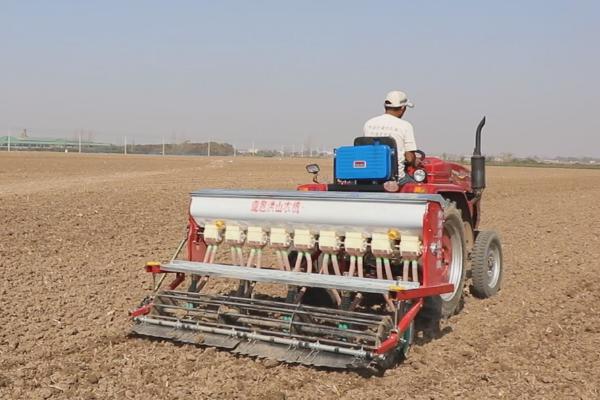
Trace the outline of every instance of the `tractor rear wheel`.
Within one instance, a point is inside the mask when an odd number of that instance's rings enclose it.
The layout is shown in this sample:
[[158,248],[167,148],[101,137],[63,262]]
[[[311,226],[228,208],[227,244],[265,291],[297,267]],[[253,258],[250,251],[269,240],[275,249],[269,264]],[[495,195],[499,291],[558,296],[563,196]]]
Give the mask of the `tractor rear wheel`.
[[441,314],[442,318],[447,318],[458,312],[463,300],[463,290],[465,283],[466,270],[465,266],[466,258],[466,254],[465,235],[461,212],[457,209],[454,203],[450,203],[444,210],[444,218],[442,244],[442,263],[448,278],[448,283],[454,284],[454,290],[453,292],[440,295],[441,301]]
[[487,298],[492,296],[500,290],[502,278],[502,252],[500,240],[495,231],[482,231],[477,235],[471,256],[472,270],[472,284],[471,291],[474,296],[481,298]]

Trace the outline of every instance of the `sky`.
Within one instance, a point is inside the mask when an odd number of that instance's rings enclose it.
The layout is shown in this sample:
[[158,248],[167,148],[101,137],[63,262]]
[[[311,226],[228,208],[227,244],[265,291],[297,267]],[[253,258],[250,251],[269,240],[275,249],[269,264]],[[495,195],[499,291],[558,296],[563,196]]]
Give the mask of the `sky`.
[[415,104],[404,117],[414,125],[418,147],[429,153],[469,154],[473,148],[475,126],[483,115],[488,118],[482,141],[484,153],[551,156],[600,156],[600,50],[600,1],[261,1],[0,1],[0,135],[15,134],[26,128],[31,136],[73,137],[78,131],[98,141],[148,143],[177,140],[229,142],[240,148],[318,147],[327,149],[352,143],[367,119],[383,112],[384,95],[391,90],[404,90]]

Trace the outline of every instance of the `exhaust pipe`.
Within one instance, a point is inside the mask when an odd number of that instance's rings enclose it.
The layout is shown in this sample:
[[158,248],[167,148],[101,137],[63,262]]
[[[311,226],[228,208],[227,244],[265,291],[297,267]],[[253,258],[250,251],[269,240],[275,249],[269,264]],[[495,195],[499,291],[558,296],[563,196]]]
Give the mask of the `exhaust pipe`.
[[485,156],[481,156],[481,133],[482,129],[485,124],[486,120],[484,115],[477,128],[476,133],[475,149],[471,158],[471,178],[472,190],[475,192],[481,192],[486,187],[485,178]]

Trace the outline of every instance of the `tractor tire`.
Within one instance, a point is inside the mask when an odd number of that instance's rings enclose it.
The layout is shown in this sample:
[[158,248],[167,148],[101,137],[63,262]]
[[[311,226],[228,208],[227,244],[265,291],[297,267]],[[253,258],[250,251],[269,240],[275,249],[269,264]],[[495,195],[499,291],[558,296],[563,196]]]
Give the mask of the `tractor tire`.
[[478,298],[488,298],[496,294],[500,290],[503,275],[502,266],[502,250],[499,237],[495,231],[482,231],[477,235],[471,255],[472,282],[471,293]]
[[458,312],[463,304],[463,290],[465,285],[467,253],[466,248],[464,226],[461,212],[457,208],[455,203],[450,203],[444,210],[444,219],[443,230],[444,234],[443,245],[444,251],[446,255],[443,256],[448,268],[449,282],[454,284],[454,292],[440,295],[440,313],[442,318],[448,318]]

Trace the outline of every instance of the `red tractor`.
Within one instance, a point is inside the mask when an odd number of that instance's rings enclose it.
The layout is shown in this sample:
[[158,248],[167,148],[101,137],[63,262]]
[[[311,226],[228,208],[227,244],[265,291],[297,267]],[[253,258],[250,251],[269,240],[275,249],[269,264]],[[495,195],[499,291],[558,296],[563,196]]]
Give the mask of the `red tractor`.
[[[420,153],[420,166],[406,169],[416,182],[398,187],[387,183],[396,178],[398,164],[394,141],[389,138],[356,138],[354,145],[337,149],[334,161],[334,183],[318,183],[316,164],[307,165],[307,170],[314,174],[313,183],[299,186],[297,191],[204,190],[192,193],[188,233],[169,264],[147,263],[147,272],[163,275],[154,291],[132,315],[135,334],[228,349],[232,352],[288,362],[337,368],[377,367],[387,368],[406,356],[415,335],[415,321],[436,322],[460,311],[468,269],[471,277],[471,291],[476,297],[487,298],[499,291],[502,278],[502,252],[499,237],[492,231],[479,231],[482,192],[485,187],[485,159],[480,152],[480,139],[485,117],[477,127],[475,151],[471,159],[471,169]],[[164,278],[171,273],[176,276],[167,288],[160,289]],[[277,294],[272,284],[284,286],[285,292]],[[182,260],[177,258],[187,242],[187,251]],[[217,256],[228,258],[229,262],[216,262]],[[224,285],[218,278],[227,278]]]

